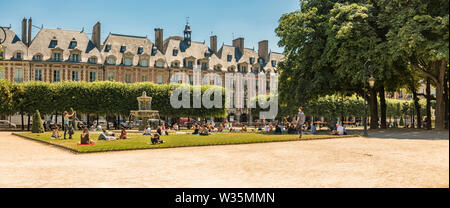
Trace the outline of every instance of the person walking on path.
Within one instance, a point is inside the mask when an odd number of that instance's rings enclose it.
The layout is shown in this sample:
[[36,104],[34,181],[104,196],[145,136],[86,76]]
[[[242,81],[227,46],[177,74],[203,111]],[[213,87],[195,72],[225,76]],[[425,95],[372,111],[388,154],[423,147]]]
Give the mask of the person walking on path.
[[75,110],[70,116],[67,111],[64,111],[64,139],[66,139],[66,135],[69,131],[69,139],[72,139],[72,134],[70,134],[69,129],[70,128],[71,128],[70,122],[70,118],[74,116],[75,114]]
[[297,125],[296,127],[298,131],[299,137],[300,140],[302,136],[302,127],[305,122],[305,115],[304,115],[302,107],[299,107],[298,110],[299,111],[297,117]]

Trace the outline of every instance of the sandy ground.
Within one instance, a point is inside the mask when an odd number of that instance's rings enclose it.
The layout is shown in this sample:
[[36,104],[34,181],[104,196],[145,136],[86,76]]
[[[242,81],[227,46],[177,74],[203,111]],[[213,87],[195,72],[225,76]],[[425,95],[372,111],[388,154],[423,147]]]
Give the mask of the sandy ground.
[[421,139],[352,138],[239,145],[196,147],[169,149],[128,151],[85,154],[76,154],[48,145],[16,137],[7,132],[0,132],[0,187],[445,187],[449,188],[449,145],[448,134],[446,139],[425,140]]

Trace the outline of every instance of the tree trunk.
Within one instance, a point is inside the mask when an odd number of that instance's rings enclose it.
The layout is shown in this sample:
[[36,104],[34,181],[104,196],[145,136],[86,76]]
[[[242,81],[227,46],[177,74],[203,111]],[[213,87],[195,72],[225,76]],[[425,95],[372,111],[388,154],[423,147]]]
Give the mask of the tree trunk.
[[23,112],[20,112],[21,116],[21,124],[22,122],[21,130],[24,131],[24,116]]
[[371,89],[370,92],[369,100],[370,112],[370,128],[373,129],[377,129],[378,127],[378,119],[379,121],[378,112],[377,94],[377,91],[373,89]]
[[436,67],[438,82],[437,84],[436,82],[436,109],[435,114],[436,118],[435,125],[437,130],[443,130],[444,128],[444,120],[445,120],[444,116],[445,112],[444,107],[445,109],[444,102],[444,79],[447,62],[444,58],[443,60],[440,61],[440,65]]
[[384,87],[381,87],[380,90],[379,94],[380,98],[380,102],[381,118],[381,127],[382,129],[386,129],[387,128],[386,121],[386,112],[387,108],[386,104],[385,93]]
[[445,111],[444,115],[445,121],[444,119],[445,124],[445,128],[449,129],[449,104],[450,100],[449,91],[449,79],[450,73],[449,75],[449,71],[448,67],[445,74],[444,85],[444,107]]
[[27,120],[28,118],[27,127],[27,131],[30,131],[30,119],[31,121],[30,116],[31,115],[27,114]]
[[426,123],[426,128],[427,130],[431,130],[432,129],[431,118],[431,87],[430,78],[427,78],[426,85],[426,112],[427,116]]
[[55,115],[55,128],[57,126],[58,120],[58,112],[56,112]]
[[412,92],[413,93],[413,97],[415,108],[417,119],[417,127],[420,128],[422,127],[422,122],[420,121],[422,121],[420,112],[421,108],[419,103],[419,99],[417,95],[417,93],[414,89]]
[[88,112],[87,117],[87,128],[91,127],[90,126],[90,116]]

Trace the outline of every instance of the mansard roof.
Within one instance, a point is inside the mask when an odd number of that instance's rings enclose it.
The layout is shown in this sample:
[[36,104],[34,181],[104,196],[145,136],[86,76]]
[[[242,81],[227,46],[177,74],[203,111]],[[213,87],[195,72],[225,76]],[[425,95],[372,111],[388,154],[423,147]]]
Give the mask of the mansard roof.
[[[50,60],[52,57],[52,51],[56,48],[60,48],[63,52],[63,60],[68,60],[70,55],[71,51],[78,50],[81,54],[81,62],[87,62],[88,58],[94,56],[101,60],[101,56],[100,52],[89,38],[83,31],[73,30],[54,29],[42,28],[38,33],[31,43],[28,52],[30,60],[34,54],[39,54],[43,55],[42,60]],[[73,41],[77,42],[75,48],[70,48],[70,43]],[[52,41],[56,41],[56,45],[52,48],[51,44]]]
[[3,53],[4,59],[10,59],[14,56],[16,52],[21,52],[25,60],[27,56],[27,47],[20,39],[13,30],[12,30],[8,28],[4,28],[6,33],[6,39],[2,45],[3,49]]

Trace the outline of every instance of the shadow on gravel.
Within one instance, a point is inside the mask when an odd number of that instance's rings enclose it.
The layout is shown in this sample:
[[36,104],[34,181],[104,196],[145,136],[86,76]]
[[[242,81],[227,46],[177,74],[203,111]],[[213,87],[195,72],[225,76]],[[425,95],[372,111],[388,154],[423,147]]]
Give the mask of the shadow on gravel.
[[[432,140],[449,140],[449,134],[448,130],[442,131],[431,130],[411,129],[379,129],[375,130],[369,130],[368,133],[368,138],[375,138],[398,139],[411,139]],[[362,135],[363,135],[363,131],[361,130],[348,130],[349,134]]]

